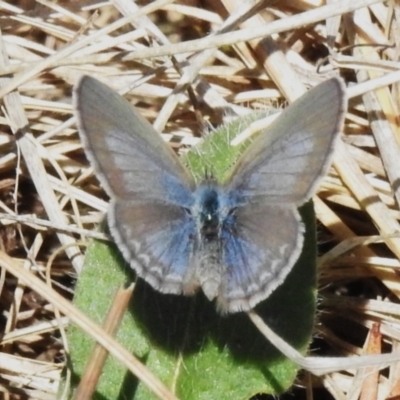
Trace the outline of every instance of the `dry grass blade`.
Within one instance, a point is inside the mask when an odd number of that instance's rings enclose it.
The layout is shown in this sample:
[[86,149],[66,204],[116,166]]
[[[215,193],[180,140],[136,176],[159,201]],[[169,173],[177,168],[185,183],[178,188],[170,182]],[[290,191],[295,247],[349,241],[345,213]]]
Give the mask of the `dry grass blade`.
[[[74,400],[90,400],[95,392],[97,383],[102,371],[106,359],[108,354],[105,348],[98,344],[97,344],[93,351],[91,358],[89,359],[84,373],[74,395]],[[113,337],[116,333],[123,317],[128,308],[129,302],[131,299],[134,288],[133,284],[127,289],[120,289],[117,293],[103,325],[104,330]]]

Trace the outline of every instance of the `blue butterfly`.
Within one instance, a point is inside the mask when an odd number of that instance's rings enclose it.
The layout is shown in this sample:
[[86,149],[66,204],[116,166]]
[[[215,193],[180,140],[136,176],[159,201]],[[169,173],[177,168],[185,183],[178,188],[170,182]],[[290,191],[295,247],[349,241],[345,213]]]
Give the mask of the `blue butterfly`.
[[120,95],[92,77],[83,76],[75,87],[75,105],[80,135],[86,153],[93,166],[98,178],[111,198],[108,220],[111,233],[124,256],[139,276],[160,292],[176,294],[194,294],[200,287],[209,300],[216,299],[218,309],[225,314],[249,310],[266,298],[285,280],[301,253],[304,237],[304,227],[297,208],[312,197],[331,164],[335,142],[342,128],[346,106],[345,88],[341,79],[333,78],[321,83],[284,110],[269,128],[259,134],[240,158],[227,181],[221,185],[208,176],[198,186],[189,172],[150,124]]

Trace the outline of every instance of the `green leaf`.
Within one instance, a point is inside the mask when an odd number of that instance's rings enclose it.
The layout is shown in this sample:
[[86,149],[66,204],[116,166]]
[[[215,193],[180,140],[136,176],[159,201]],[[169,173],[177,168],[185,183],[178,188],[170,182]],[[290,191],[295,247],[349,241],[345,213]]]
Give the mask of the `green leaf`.
[[[299,368],[280,354],[256,329],[244,313],[222,316],[217,313],[214,306],[201,293],[192,297],[159,294],[139,278],[136,285],[132,303],[117,335],[118,340],[144,362],[152,372],[183,400],[201,400],[222,398],[237,399],[247,399],[258,393],[278,394],[288,389],[292,384]],[[302,255],[284,283],[268,299],[257,306],[256,310],[270,327],[295,347],[303,352],[307,349],[314,325],[316,290],[316,252],[315,219],[311,201],[300,209],[306,228],[306,238]],[[121,257],[115,246],[99,242],[94,242],[87,248],[84,271],[78,281],[74,303],[100,324],[106,314],[117,288],[132,281],[134,274]],[[206,171],[222,181],[247,144],[234,148],[228,143],[246,126],[260,115],[253,115],[229,124],[208,136],[202,143],[191,150],[182,160],[192,171],[196,179],[201,179]],[[94,399],[125,399],[146,400],[156,398],[147,389],[113,360],[108,359]],[[94,342],[74,327],[69,334],[73,369],[76,379],[80,378]]]

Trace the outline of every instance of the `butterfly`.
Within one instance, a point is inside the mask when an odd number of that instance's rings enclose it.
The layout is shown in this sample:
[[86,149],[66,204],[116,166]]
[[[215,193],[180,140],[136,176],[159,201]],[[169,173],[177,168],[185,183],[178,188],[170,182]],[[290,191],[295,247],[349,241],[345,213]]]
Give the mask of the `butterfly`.
[[207,175],[202,182],[196,183],[191,174],[151,125],[122,97],[106,85],[89,76],[82,76],[74,90],[74,103],[80,136],[86,154],[99,180],[111,199],[108,215],[109,229],[125,259],[138,274],[154,288],[163,293],[192,295],[201,288],[208,299],[215,300],[220,313],[232,313],[251,310],[281,285],[300,256],[304,239],[304,227],[297,208],[312,197],[331,164],[335,143],[342,129],[347,102],[344,83],[340,78],[330,78],[312,89],[284,110],[272,124],[258,135],[241,156],[224,183],[219,183]]

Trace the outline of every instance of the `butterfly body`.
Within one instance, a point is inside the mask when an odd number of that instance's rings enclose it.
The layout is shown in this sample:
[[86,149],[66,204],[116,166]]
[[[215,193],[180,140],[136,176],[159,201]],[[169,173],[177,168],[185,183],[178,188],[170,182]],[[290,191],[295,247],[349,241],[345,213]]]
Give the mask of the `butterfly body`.
[[75,104],[82,143],[99,179],[111,198],[111,202],[108,218],[110,230],[124,257],[141,277],[162,293],[192,294],[200,288],[210,300],[215,299],[220,312],[236,312],[250,309],[267,297],[282,283],[300,255],[303,243],[304,229],[297,208],[311,197],[330,166],[334,144],[342,127],[346,100],[342,80],[334,78],[320,84],[286,109],[272,125],[258,136],[239,159],[229,178],[222,185],[207,176],[198,186],[190,173],[147,121],[124,99],[105,85],[85,75],[75,88]]
[[209,300],[216,298],[220,287],[224,272],[225,266],[224,258],[226,243],[224,239],[224,232],[233,226],[235,217],[234,213],[237,206],[235,200],[231,199],[225,189],[212,179],[208,179],[201,183],[194,193],[194,206],[191,212],[194,219],[197,230],[195,240],[193,256],[194,268],[195,273],[193,282],[202,287],[203,291]]

